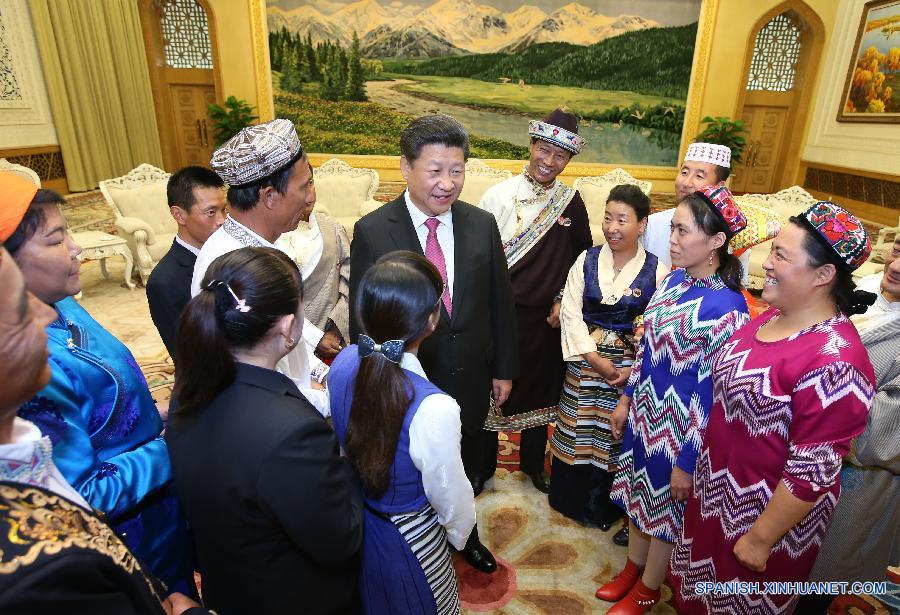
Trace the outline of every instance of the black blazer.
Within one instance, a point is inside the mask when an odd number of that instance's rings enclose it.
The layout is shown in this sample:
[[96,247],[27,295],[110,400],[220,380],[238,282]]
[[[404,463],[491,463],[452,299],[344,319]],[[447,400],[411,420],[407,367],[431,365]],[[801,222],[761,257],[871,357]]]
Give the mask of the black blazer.
[[[421,345],[418,356],[429,379],[460,403],[463,430],[473,438],[481,432],[488,409],[492,378],[513,380],[517,375],[518,347],[514,305],[507,264],[495,219],[491,214],[461,201],[452,204],[455,268],[452,319],[442,307],[438,328]],[[355,341],[360,330],[355,319],[354,300],[362,275],[378,258],[391,251],[406,250],[423,253],[402,193],[398,198],[363,217],[356,223],[351,245],[350,298],[351,338]]]
[[170,249],[157,264],[151,273],[146,285],[146,291],[151,317],[169,354],[174,360],[175,356],[178,318],[191,297],[190,290],[196,255],[174,240]]
[[[67,613],[90,613],[94,615],[163,615],[165,611],[161,602],[169,592],[136,559],[108,524],[86,509],[51,491],[31,485],[2,481],[0,487],[0,567],[10,568],[0,573],[0,613],[7,615],[45,615]],[[189,615],[209,614],[208,610],[195,607],[184,612]]]
[[360,490],[328,424],[287,377],[275,371],[238,363],[234,382],[197,414],[179,421],[176,409],[165,434],[179,498],[192,528],[201,573],[204,605],[222,615],[263,612],[324,614],[357,612],[358,556],[363,530],[363,511]]

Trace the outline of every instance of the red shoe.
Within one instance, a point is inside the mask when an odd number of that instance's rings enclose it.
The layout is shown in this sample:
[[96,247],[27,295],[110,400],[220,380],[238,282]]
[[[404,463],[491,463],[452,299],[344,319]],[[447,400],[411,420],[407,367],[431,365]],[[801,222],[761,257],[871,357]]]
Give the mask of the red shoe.
[[647,612],[659,601],[661,594],[660,589],[652,590],[646,587],[641,580],[638,581],[625,597],[610,608],[606,615],[642,615]]
[[612,580],[596,590],[595,594],[596,598],[610,602],[615,602],[619,601],[628,594],[638,581],[644,569],[640,568],[629,559],[627,559],[624,569],[617,574]]

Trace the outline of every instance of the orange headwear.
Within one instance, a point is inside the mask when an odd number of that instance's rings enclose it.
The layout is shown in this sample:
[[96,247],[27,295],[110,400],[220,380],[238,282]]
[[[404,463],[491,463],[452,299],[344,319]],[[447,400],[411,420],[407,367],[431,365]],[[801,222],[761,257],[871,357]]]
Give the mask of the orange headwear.
[[16,230],[38,189],[37,185],[18,175],[10,172],[0,171],[0,245]]

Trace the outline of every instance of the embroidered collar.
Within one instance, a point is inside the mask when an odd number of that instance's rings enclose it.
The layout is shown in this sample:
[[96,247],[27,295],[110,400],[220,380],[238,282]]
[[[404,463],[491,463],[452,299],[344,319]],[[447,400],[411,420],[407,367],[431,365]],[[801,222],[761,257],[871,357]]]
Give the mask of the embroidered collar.
[[523,169],[523,174],[528,184],[532,189],[537,197],[540,198],[546,197],[546,195],[556,187],[558,181],[556,178],[549,186],[545,186],[532,177],[528,171],[527,164]]
[[696,278],[692,276],[685,270],[684,274],[685,278],[685,283],[692,286],[703,288],[708,288],[714,290],[726,287],[726,286],[720,275],[716,273],[704,278]]

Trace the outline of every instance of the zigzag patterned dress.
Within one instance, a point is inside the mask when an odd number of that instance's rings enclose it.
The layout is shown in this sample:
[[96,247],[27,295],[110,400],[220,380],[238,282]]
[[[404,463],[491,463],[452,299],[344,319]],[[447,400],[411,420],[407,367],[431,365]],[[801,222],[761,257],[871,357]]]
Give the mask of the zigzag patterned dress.
[[687,473],[693,473],[713,395],[711,372],[715,353],[731,336],[734,331],[749,320],[746,302],[741,294],[729,289],[718,274],[702,279],[691,278],[684,270],[676,270],[666,277],[655,292],[644,314],[645,330],[628,385],[624,391],[632,401],[611,496],[640,530],[664,541],[674,542],[680,534],[684,504],[673,499],[670,490],[671,471],[676,464]]
[[[778,614],[794,612],[797,595],[693,594],[696,582],[757,581],[761,589],[765,581],[807,581],[840,492],[839,471],[851,440],[865,429],[867,412],[875,391],[873,369],[854,325],[842,314],[775,343],[756,340],[757,331],[779,312],[773,308],[736,333],[717,355],[714,366],[714,403],[696,469],[694,495],[688,500],[683,532],[672,554],[670,580],[681,613]],[[736,541],[746,534],[768,504],[779,482],[783,482],[795,497],[817,504],[773,547],[764,573],[755,573],[739,564],[732,552]]]

